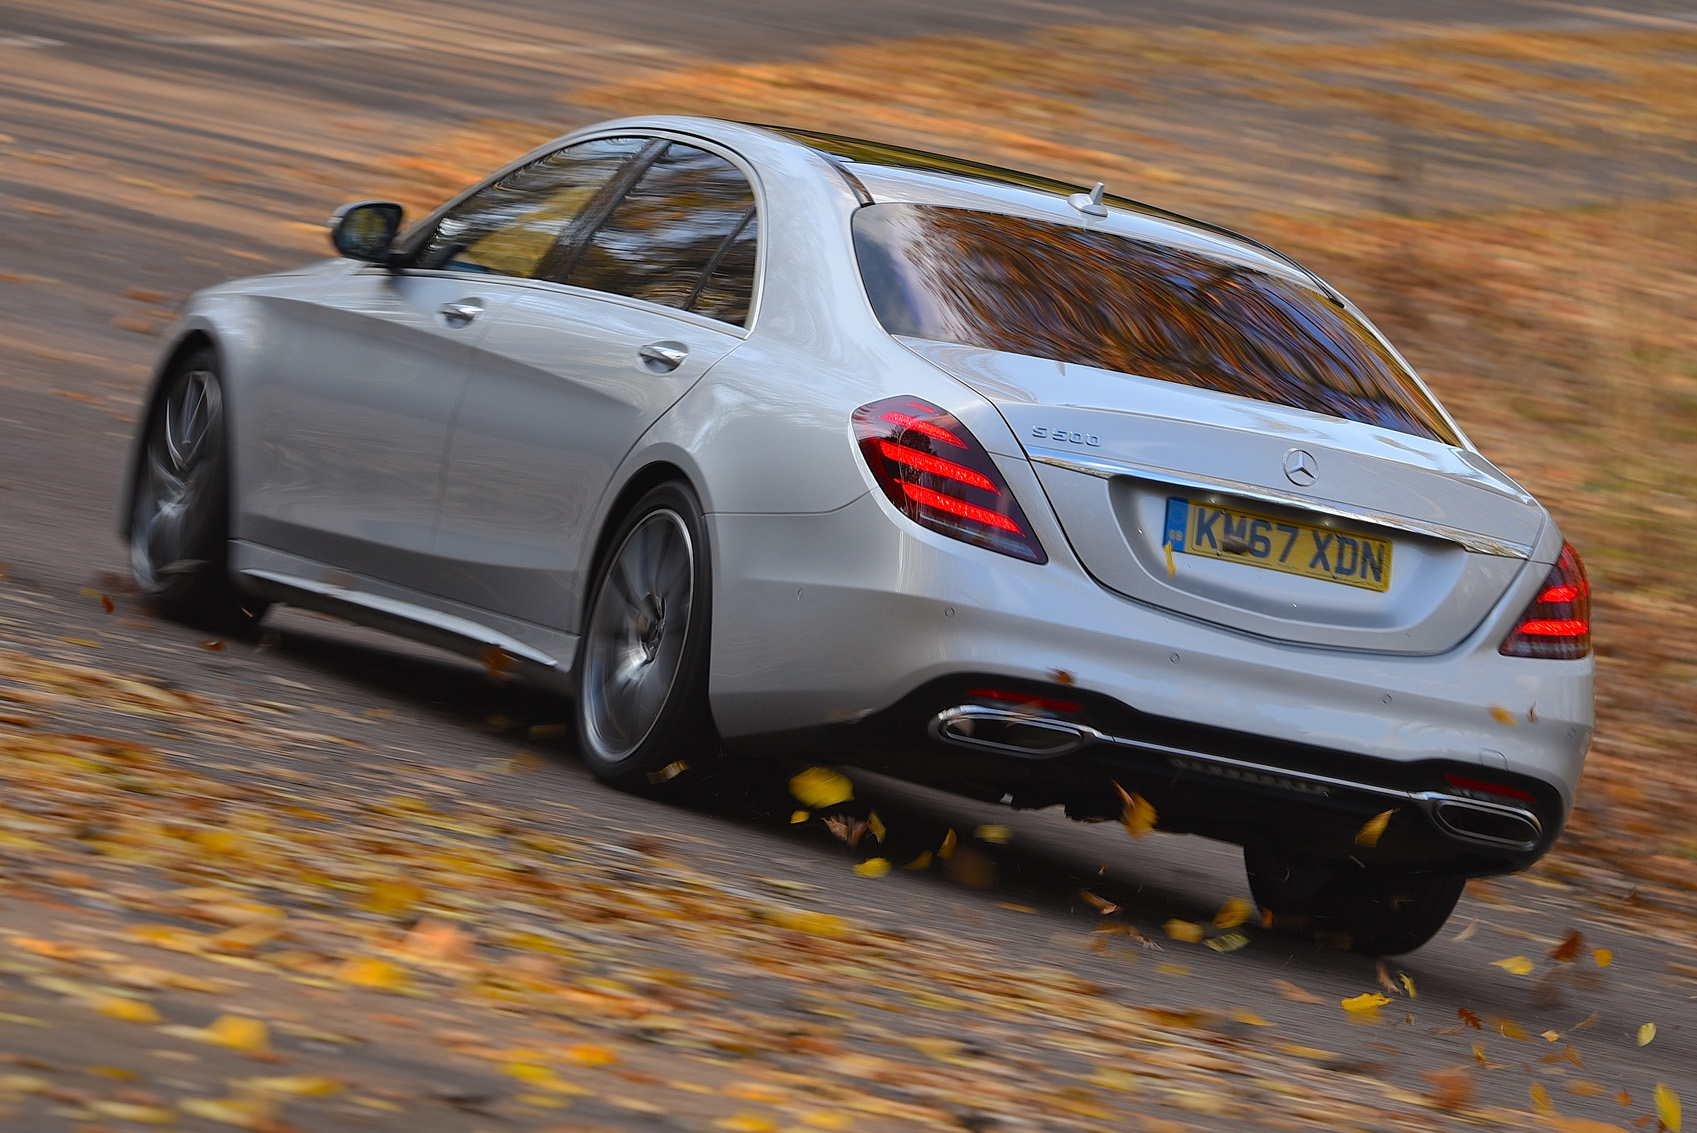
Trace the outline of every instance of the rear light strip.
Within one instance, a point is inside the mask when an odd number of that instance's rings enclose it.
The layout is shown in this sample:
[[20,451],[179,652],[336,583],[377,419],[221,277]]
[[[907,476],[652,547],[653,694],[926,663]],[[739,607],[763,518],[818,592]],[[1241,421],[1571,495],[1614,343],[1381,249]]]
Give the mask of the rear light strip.
[[879,445],[881,453],[888,459],[909,465],[923,472],[931,472],[974,487],[994,491],[996,486],[986,477],[952,462],[931,456],[904,445],[881,441]]
[[1082,703],[1011,690],[992,688],[974,688],[967,691],[967,697],[1007,702],[1070,714],[1081,711]]
[[1030,524],[990,456],[957,418],[936,406],[912,397],[897,397],[865,405],[853,413],[853,430],[863,457],[887,500],[908,518],[932,531],[1040,565],[1048,558],[1030,529]]
[[1590,653],[1590,587],[1581,559],[1572,546],[1564,542],[1561,553],[1539,592],[1522,613],[1515,627],[1501,644],[1499,652],[1508,656],[1553,659],[1579,659]]

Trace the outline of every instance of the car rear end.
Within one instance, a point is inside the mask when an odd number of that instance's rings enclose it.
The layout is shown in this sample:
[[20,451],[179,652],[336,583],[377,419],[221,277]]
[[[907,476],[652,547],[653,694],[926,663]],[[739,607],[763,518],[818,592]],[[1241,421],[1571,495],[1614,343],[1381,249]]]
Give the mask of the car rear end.
[[[859,625],[864,643],[797,666],[821,684],[836,672],[835,709],[807,738],[904,776],[1026,805],[1063,803],[1080,816],[1112,814],[1122,787],[1154,804],[1160,827],[1314,855],[1474,876],[1524,867],[1550,847],[1566,818],[1592,731],[1588,588],[1577,557],[1538,502],[1480,456],[1399,356],[1347,302],[1299,267],[1230,234],[1129,207],[1096,221],[1059,196],[948,173],[845,160],[868,202],[852,218],[857,257],[877,320],[911,355],[964,385],[958,401],[900,394],[864,404],[848,428],[874,492],[830,517],[813,517],[807,599],[777,632],[796,650]],[[899,563],[897,572],[869,581],[867,563]]]

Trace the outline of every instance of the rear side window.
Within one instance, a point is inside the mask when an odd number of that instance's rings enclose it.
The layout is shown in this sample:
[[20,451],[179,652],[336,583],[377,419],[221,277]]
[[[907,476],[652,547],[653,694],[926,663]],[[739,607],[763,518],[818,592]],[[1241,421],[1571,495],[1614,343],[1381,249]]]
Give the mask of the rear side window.
[[502,177],[455,206],[440,222],[419,254],[415,266],[526,278],[549,278],[558,267],[554,260],[579,218],[592,215],[591,204],[611,186],[617,172],[650,143],[644,138],[613,138],[586,142],[551,153]]
[[863,280],[876,313],[888,332],[1067,362],[1188,385],[1363,422],[1455,445],[1460,441],[1437,406],[1396,358],[1359,319],[1316,290],[1256,269],[1180,249],[1106,233],[994,213],[921,205],[882,204],[863,207],[854,218],[854,237]]
[[698,148],[673,142],[659,154],[590,239],[565,281],[572,285],[619,294],[699,313],[740,326],[746,324],[754,286],[758,229],[753,190],[744,174],[728,160]]

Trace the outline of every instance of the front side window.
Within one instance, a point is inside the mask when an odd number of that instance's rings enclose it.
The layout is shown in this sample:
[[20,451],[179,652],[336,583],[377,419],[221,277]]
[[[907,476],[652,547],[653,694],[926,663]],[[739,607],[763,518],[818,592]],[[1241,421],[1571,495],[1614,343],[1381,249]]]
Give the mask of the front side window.
[[758,226],[753,190],[744,174],[728,160],[698,148],[673,142],[661,152],[593,235],[564,280],[571,285],[632,297],[702,314],[740,326],[746,324],[754,287]]
[[892,203],[863,207],[852,224],[863,281],[880,323],[890,332],[1093,367],[1295,407],[1459,445],[1453,427],[1408,370],[1359,318],[1314,288],[1240,264],[1174,247],[1071,226],[973,210]]
[[512,172],[461,202],[443,217],[415,260],[417,267],[545,280],[555,273],[561,248],[569,245],[575,222],[589,215],[592,204],[609,189],[621,168],[652,142],[642,138],[612,138],[586,142],[551,153]]

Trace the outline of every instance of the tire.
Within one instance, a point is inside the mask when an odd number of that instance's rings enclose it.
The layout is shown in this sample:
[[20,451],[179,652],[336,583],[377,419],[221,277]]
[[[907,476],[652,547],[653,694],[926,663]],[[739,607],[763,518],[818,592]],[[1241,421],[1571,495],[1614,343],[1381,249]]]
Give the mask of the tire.
[[1336,861],[1289,854],[1270,847],[1245,847],[1244,859],[1252,896],[1275,924],[1309,929],[1315,933],[1348,936],[1350,950],[1369,955],[1396,955],[1416,950],[1435,936],[1453,912],[1465,887],[1465,877],[1404,870],[1363,869],[1348,861]]
[[596,778],[622,789],[644,793],[683,793],[701,781],[718,756],[719,746],[707,700],[711,589],[703,513],[693,493],[681,483],[664,483],[645,494],[618,526],[597,569],[578,653],[576,723],[583,759]]
[[181,358],[167,376],[145,428],[131,504],[130,531],[131,568],[139,591],[167,618],[217,632],[240,633],[252,628],[269,604],[240,596],[231,585],[228,560],[229,508],[228,452],[223,392],[214,351],[205,346]]

